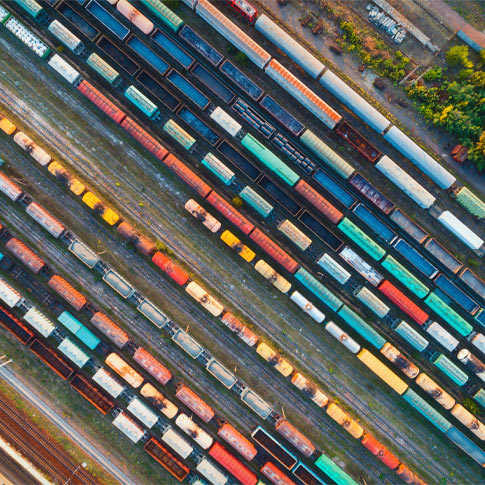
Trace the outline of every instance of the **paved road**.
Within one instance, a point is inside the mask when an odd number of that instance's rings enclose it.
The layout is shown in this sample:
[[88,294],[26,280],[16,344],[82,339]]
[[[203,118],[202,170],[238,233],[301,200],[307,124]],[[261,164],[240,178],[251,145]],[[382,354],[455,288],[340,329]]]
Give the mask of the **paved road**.
[[450,26],[454,31],[462,30],[473,40],[483,48],[485,49],[485,33],[479,31],[471,25],[460,15],[454,10],[447,3],[442,0],[413,0],[431,15],[439,21],[441,21]]
[[80,447],[100,465],[108,471],[119,483],[129,485],[136,485],[136,482],[122,471],[115,465],[99,450],[90,442],[78,432],[52,408],[32,390],[28,387],[17,377],[13,371],[3,366],[0,370],[0,376],[9,384],[17,390],[21,395],[33,405],[47,418]]

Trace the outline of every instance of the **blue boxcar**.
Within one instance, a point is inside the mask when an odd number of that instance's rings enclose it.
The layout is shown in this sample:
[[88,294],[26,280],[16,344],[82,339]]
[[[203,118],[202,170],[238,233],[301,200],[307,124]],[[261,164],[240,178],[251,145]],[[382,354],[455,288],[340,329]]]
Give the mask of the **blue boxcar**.
[[410,405],[416,409],[427,419],[435,426],[441,431],[445,433],[452,427],[451,423],[445,418],[422,398],[411,389],[408,388],[402,396]]
[[459,306],[472,315],[476,313],[480,308],[479,304],[461,290],[445,276],[441,273],[435,280],[436,286]]
[[415,249],[402,239],[400,239],[393,245],[396,251],[419,271],[426,276],[431,279],[438,273],[438,269],[433,265],[425,258]]
[[353,207],[356,202],[356,198],[344,189],[336,182],[322,171],[323,170],[318,169],[313,176],[313,177],[321,186],[337,200],[345,207],[349,209]]
[[360,203],[352,210],[356,216],[361,220],[372,230],[377,234],[386,242],[391,245],[395,240],[397,236],[395,232],[394,232],[371,211],[367,207]]

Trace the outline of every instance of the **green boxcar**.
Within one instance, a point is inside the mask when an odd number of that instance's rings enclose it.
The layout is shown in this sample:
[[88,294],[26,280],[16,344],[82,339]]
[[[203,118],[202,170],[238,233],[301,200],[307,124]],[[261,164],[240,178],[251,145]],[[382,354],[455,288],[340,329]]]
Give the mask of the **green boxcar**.
[[385,344],[386,340],[358,315],[346,305],[343,305],[341,309],[337,313],[340,317],[362,337],[370,343],[375,347],[380,350]]
[[428,306],[460,334],[466,337],[473,331],[473,327],[467,322],[433,292],[428,295],[424,301]]
[[167,133],[187,150],[188,150],[194,145],[196,141],[193,137],[180,127],[177,123],[170,119],[163,125],[163,130]]
[[434,425],[440,430],[445,433],[452,427],[451,423],[446,419],[430,405],[415,392],[411,389],[408,389],[402,396],[408,403],[416,409],[426,418]]
[[336,311],[344,304],[341,300],[329,290],[312,275],[308,271],[303,268],[299,268],[297,272],[295,273],[295,277],[298,281],[315,295],[326,305],[334,311]]
[[122,81],[120,74],[97,54],[93,52],[86,60],[87,64],[94,70],[104,79],[109,83],[115,87],[117,87]]
[[336,226],[356,244],[373,258],[378,261],[386,254],[385,250],[380,246],[369,236],[357,226],[348,219],[349,218],[344,217],[344,219]]
[[422,352],[428,345],[430,342],[415,330],[405,321],[401,321],[395,328],[395,332],[399,335],[414,348],[420,352]]
[[46,19],[47,14],[42,6],[34,0],[14,0],[17,4],[25,10],[29,15],[38,20]]
[[241,141],[241,144],[257,158],[257,159],[271,170],[286,183],[291,186],[295,185],[300,178],[299,175],[292,170],[267,148],[263,145],[250,134],[246,134]]
[[485,407],[485,390],[481,389],[480,389],[473,395],[473,399],[475,399],[484,409]]
[[424,298],[430,292],[429,288],[425,285],[409,271],[402,265],[391,256],[389,254],[382,263],[382,266],[394,276],[405,286],[417,296],[420,298]]
[[485,218],[485,203],[466,187],[462,187],[456,194],[456,200],[468,211],[472,214],[479,218]]
[[324,472],[331,480],[340,485],[358,485],[358,483],[354,480],[339,467],[328,457],[323,454],[315,461],[315,466]]
[[239,194],[242,199],[250,206],[261,215],[265,218],[269,216],[273,209],[273,206],[269,203],[255,191],[250,187],[246,186]]
[[458,367],[452,361],[442,354],[441,354],[431,362],[445,374],[455,383],[459,386],[463,386],[468,380],[468,375],[464,372]]
[[317,136],[312,131],[307,129],[300,138],[301,142],[320,158],[325,164],[329,166],[343,178],[348,179],[355,171],[355,169],[327,145]]
[[0,4],[0,24],[4,24],[7,21],[11,14],[3,7]]
[[162,23],[173,31],[177,33],[184,24],[183,20],[179,17],[167,7],[159,0],[141,0],[141,3],[144,5],[160,19]]
[[222,162],[215,156],[209,151],[202,160],[202,164],[212,173],[216,176],[226,185],[230,185],[235,179],[235,173],[230,169]]
[[135,87],[131,85],[126,90],[124,94],[127,99],[128,99],[139,109],[147,116],[151,119],[154,119],[158,117],[160,113],[158,106],[155,104]]

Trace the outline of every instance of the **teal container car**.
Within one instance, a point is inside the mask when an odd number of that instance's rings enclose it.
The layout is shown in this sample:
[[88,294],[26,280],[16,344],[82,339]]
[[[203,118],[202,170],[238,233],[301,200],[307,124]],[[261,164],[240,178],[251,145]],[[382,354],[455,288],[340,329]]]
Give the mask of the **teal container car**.
[[384,249],[380,246],[368,235],[346,217],[336,226],[358,246],[367,253],[374,259],[378,261],[382,259],[386,253]]
[[401,321],[395,328],[395,332],[399,335],[408,343],[415,349],[421,352],[429,345],[429,341],[414,329],[405,321]]
[[188,150],[194,145],[196,141],[193,137],[180,127],[177,123],[170,119],[170,120],[165,123],[162,129],[167,133],[187,150]]
[[331,309],[336,312],[344,304],[338,297],[329,290],[312,275],[305,269],[300,267],[295,274],[295,278],[304,286],[316,296],[321,301]]
[[268,202],[249,186],[246,186],[239,194],[242,199],[251,207],[262,216],[265,218],[269,216],[273,210],[273,206]]
[[273,153],[250,134],[246,134],[241,141],[241,144],[250,152],[262,163],[273,172],[288,185],[293,186],[297,183],[300,178],[298,174],[292,170]]
[[101,343],[100,339],[89,330],[83,324],[67,311],[63,311],[57,319],[60,323],[90,349],[93,350]]
[[468,375],[449,359],[445,355],[441,354],[438,357],[433,359],[432,363],[451,379],[455,383],[460,386],[463,386],[468,380]]
[[386,342],[386,340],[380,335],[368,324],[358,315],[346,305],[343,305],[337,313],[342,319],[360,335],[371,344],[379,350],[383,347]]
[[117,71],[103,59],[97,54],[93,52],[87,59],[86,63],[104,79],[110,84],[116,87],[122,82],[122,79],[118,71]]
[[226,185],[230,185],[235,179],[235,173],[222,162],[215,156],[209,151],[202,160],[202,165],[204,166],[212,173],[217,177]]
[[38,3],[34,0],[13,0],[18,5],[33,18],[39,21],[43,21],[47,18],[47,14],[43,7]]
[[358,482],[355,481],[338,466],[326,455],[322,454],[315,462],[315,466],[324,472],[331,480],[337,484],[342,485],[358,485]]
[[423,399],[411,389],[408,389],[402,396],[410,405],[416,409],[427,419],[435,426],[441,431],[445,433],[452,427],[452,424]]
[[425,285],[409,271],[389,254],[382,262],[382,266],[394,276],[405,286],[417,296],[420,298],[423,298],[427,296],[429,292],[429,288]]
[[159,0],[140,0],[143,5],[149,10],[167,27],[174,32],[178,32],[183,25],[184,24],[183,20],[179,17],[171,10],[167,7]]
[[473,327],[467,322],[439,297],[433,292],[428,295],[424,301],[427,305],[461,335],[466,337],[473,331]]
[[135,87],[131,85],[126,90],[124,94],[127,99],[128,99],[150,119],[156,119],[160,114],[159,107],[155,104]]

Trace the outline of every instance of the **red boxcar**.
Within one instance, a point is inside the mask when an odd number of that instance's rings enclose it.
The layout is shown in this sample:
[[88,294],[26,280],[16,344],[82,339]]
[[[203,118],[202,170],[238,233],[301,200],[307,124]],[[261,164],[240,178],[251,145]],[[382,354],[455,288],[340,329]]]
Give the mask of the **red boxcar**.
[[26,265],[35,275],[44,267],[46,263],[36,254],[22,242],[15,238],[11,238],[5,245],[10,251],[10,252]]
[[230,453],[221,445],[216,442],[209,451],[209,455],[241,482],[244,485],[254,485],[258,482],[257,476]]
[[207,423],[211,421],[215,414],[212,408],[195,393],[186,386],[182,384],[177,390],[175,396],[182,402],[205,422]]
[[228,443],[242,455],[246,460],[250,461],[256,456],[257,452],[255,446],[230,424],[226,423],[218,429],[218,435]]
[[238,12],[252,23],[256,19],[257,15],[257,9],[251,4],[245,0],[224,0],[229,4]]
[[87,301],[85,297],[80,292],[75,289],[64,279],[58,275],[55,275],[48,281],[48,285],[69,303],[74,308],[79,311],[86,305]]
[[127,116],[121,124],[121,125],[128,133],[145,147],[149,151],[156,157],[161,160],[170,152],[166,149],[138,124],[134,120]]
[[153,356],[147,351],[140,346],[133,355],[133,359],[152,375],[157,381],[164,385],[168,383],[172,377],[172,373],[164,366]]
[[315,447],[311,441],[307,438],[297,429],[285,419],[282,419],[276,424],[275,429],[283,436],[296,448],[307,457],[311,456],[315,451]]
[[76,390],[92,404],[101,412],[105,415],[112,410],[114,406],[114,402],[106,396],[98,389],[87,380],[87,379],[80,375],[76,374],[72,380],[71,379],[70,385]]
[[386,296],[405,313],[420,325],[424,325],[429,318],[429,315],[425,312],[413,302],[397,288],[393,284],[386,280],[384,280],[378,288]]
[[278,245],[274,242],[260,230],[256,228],[250,235],[250,237],[259,247],[287,270],[291,273],[295,273],[299,267],[299,263],[298,263],[285,251]]
[[126,117],[126,114],[121,110],[90,83],[84,80],[80,84],[77,89],[81,92],[92,102],[106,114],[111,118],[118,124]]
[[337,224],[343,217],[343,213],[342,213],[307,183],[301,179],[294,187],[295,191],[299,194],[318,210],[321,213],[329,219],[332,223]]
[[73,373],[73,369],[69,366],[65,360],[60,357],[57,353],[37,339],[34,339],[30,345],[31,351],[36,355],[64,380],[67,380]]
[[0,306],[0,323],[11,333],[19,340],[26,345],[33,336],[34,338],[34,333],[29,329],[22,324],[18,319],[4,308],[5,307]]
[[156,440],[152,437],[146,444],[144,448],[147,453],[158,462],[178,480],[181,481],[189,474],[190,470],[179,460],[173,455]]
[[156,265],[166,273],[178,284],[182,286],[189,280],[188,274],[184,271],[169,258],[160,252],[158,251],[153,254],[152,260],[154,263]]
[[261,469],[261,473],[267,478],[275,485],[295,485],[295,483],[291,480],[271,462],[267,461]]
[[206,197],[211,191],[211,187],[207,184],[186,165],[173,155],[173,154],[169,154],[162,162],[166,165],[177,175],[190,186],[198,192],[202,197]]
[[207,197],[207,201],[212,205],[225,217],[231,222],[239,228],[243,233],[247,235],[254,229],[254,225],[245,217],[238,211],[229,203],[218,194],[214,191]]

